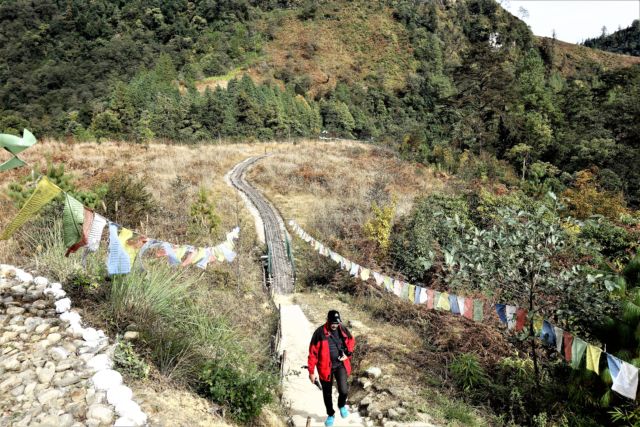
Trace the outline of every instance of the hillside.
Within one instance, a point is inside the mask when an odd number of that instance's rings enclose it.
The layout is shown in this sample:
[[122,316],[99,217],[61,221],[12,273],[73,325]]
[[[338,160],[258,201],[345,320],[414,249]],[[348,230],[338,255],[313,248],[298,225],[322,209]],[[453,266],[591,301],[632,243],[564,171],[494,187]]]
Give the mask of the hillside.
[[599,37],[585,40],[583,44],[588,47],[601,50],[623,54],[636,56],[640,56],[640,20],[636,19],[628,28],[618,30],[611,34],[604,34]]

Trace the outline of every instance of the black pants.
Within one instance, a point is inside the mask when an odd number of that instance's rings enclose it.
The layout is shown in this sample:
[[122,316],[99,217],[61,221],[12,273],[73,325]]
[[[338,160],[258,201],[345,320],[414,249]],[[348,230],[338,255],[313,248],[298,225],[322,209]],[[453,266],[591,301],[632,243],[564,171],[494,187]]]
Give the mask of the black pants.
[[338,407],[340,408],[345,406],[347,398],[348,390],[347,375],[345,367],[341,366],[333,371],[329,381],[321,381],[324,402],[328,416],[333,416],[335,413],[332,400],[332,391],[333,379],[335,378],[339,395],[338,400]]

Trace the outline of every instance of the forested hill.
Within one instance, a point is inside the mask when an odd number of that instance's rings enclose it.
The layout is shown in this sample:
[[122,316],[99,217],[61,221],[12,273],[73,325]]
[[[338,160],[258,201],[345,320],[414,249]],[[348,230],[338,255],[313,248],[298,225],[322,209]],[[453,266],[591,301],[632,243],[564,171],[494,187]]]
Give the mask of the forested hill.
[[599,37],[585,40],[583,44],[588,47],[629,55],[640,56],[640,20],[634,20],[631,26],[627,28],[619,30],[609,35],[604,34]]
[[204,141],[225,137],[246,140],[318,135],[324,130],[336,135],[371,140],[392,146],[409,158],[438,165],[453,173],[471,156],[505,158],[541,188],[556,189],[571,182],[574,172],[591,168],[603,190],[622,192],[631,205],[640,205],[640,145],[640,67],[635,59],[581,47],[574,49],[553,40],[537,40],[523,22],[508,13],[495,0],[446,0],[427,2],[408,0],[306,1],[268,0],[223,1],[97,0],[4,0],[0,8],[0,131],[13,132],[27,126],[37,134],[80,139],[122,138],[138,141],[160,138],[189,142]]

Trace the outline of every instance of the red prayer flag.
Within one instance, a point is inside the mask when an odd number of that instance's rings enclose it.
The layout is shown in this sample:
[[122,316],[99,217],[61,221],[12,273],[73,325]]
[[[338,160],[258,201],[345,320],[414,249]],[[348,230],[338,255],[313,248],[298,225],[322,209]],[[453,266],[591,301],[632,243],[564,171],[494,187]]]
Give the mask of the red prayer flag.
[[516,314],[516,324],[515,328],[516,332],[519,332],[523,330],[525,323],[528,311],[526,309],[522,308],[518,308]]
[[465,297],[464,310],[464,317],[469,318],[467,319],[473,320],[473,306],[474,302],[472,298],[468,297],[466,299]]
[[563,334],[563,343],[564,347],[565,359],[567,362],[571,362],[572,358],[572,347],[573,337],[570,333],[565,331]]

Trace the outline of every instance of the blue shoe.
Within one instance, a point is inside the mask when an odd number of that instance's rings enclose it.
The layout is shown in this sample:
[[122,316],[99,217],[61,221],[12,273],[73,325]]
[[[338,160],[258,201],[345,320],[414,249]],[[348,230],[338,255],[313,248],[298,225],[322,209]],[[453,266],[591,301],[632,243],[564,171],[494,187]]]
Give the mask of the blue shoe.
[[348,410],[347,410],[346,406],[339,408],[340,412],[342,418],[347,418],[349,414]]
[[334,420],[334,416],[328,416],[324,424],[326,427],[330,427],[333,426]]

